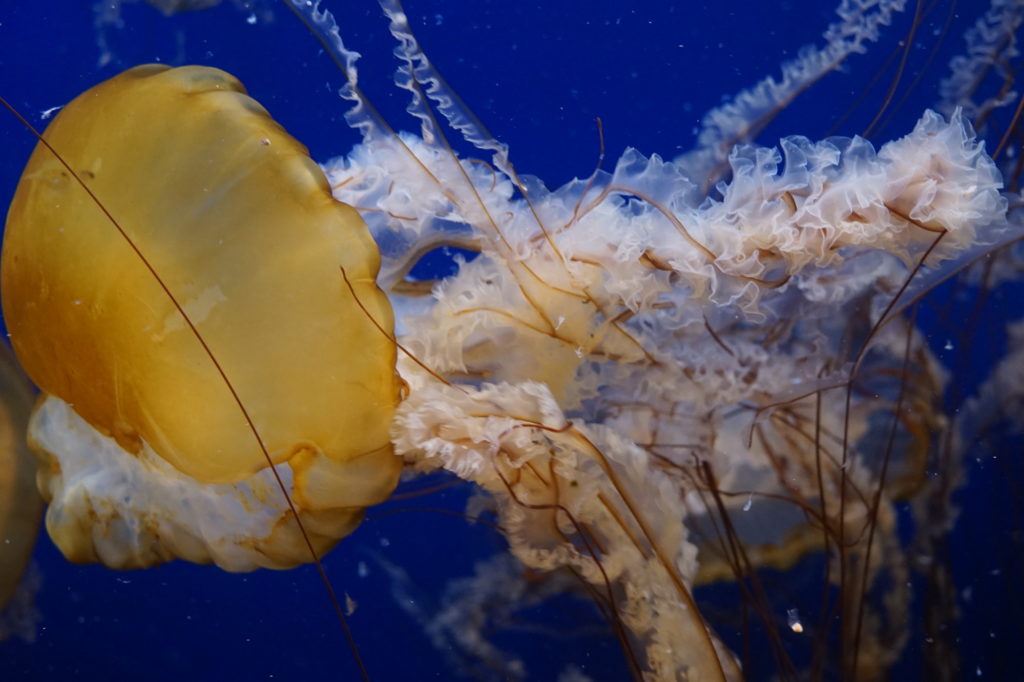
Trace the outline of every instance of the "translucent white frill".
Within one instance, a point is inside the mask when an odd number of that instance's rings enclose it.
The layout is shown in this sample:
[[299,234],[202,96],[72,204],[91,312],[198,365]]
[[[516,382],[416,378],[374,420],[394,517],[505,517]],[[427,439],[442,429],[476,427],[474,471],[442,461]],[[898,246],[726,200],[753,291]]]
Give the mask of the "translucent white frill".
[[[740,674],[695,610],[688,590],[701,567],[689,528],[708,516],[702,461],[712,462],[717,488],[758,493],[725,501],[753,501],[745,537],[780,546],[803,519],[759,496],[784,493],[818,500],[813,424],[817,418],[826,492],[836,493],[844,480],[868,487],[878,464],[869,456],[879,437],[876,415],[892,410],[896,401],[911,405],[924,430],[933,418],[928,396],[943,376],[916,333],[896,314],[920,291],[962,268],[981,252],[1016,237],[1006,222],[1001,175],[958,113],[949,122],[929,110],[909,135],[877,149],[861,138],[812,141],[798,136],[784,139],[780,150],[742,145],[729,158],[732,180],[717,187],[717,198],[701,198],[700,179],[687,177],[683,166],[627,150],[613,171],[548,192],[537,179],[515,177],[503,148],[491,146],[495,167],[454,159],[442,145],[415,136],[379,137],[368,127],[367,143],[326,166],[337,198],[360,208],[383,251],[385,286],[394,285],[423,250],[449,242],[483,252],[435,287],[429,300],[394,293],[402,342],[434,375],[403,355],[398,362],[410,389],[392,429],[397,450],[417,469],[443,468],[490,491],[513,552],[528,566],[546,570],[568,567],[598,589],[614,592],[617,619],[644,648],[642,668],[649,679],[719,679]],[[883,377],[909,350],[914,356],[908,388],[877,379],[874,398],[855,395],[845,415],[845,387],[857,362]],[[845,346],[852,330],[869,328],[886,314],[869,353]],[[868,509],[849,504],[839,522],[852,529],[863,523]],[[775,474],[781,456],[793,478],[782,492]],[[889,475],[911,468],[917,451],[910,446]],[[883,508],[877,527],[892,530],[892,516]],[[869,560],[872,575],[886,564],[877,551]],[[758,561],[785,561],[768,550]],[[864,633],[864,647],[884,646]]]

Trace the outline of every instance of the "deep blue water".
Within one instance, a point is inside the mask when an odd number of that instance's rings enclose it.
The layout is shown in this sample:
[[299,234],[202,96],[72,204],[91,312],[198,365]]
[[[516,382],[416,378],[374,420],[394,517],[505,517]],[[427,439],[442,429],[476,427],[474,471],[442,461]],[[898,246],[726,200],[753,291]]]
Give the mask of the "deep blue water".
[[[690,148],[702,114],[726,96],[752,84],[807,43],[815,42],[833,16],[829,1],[812,0],[754,3],[561,1],[473,2],[409,0],[405,7],[427,54],[497,138],[510,144],[517,170],[542,177],[551,187],[593,171],[599,148],[595,117],[602,118],[608,167],[627,145],[669,157]],[[161,680],[356,679],[356,668],[313,569],[235,575],[180,563],[126,574],[66,563],[43,533],[35,556],[44,584],[37,603],[43,617],[36,643],[0,642],[0,680],[127,679]],[[268,1],[253,14],[228,3],[213,10],[166,19],[146,5],[125,5],[122,27],[106,27],[111,63],[100,67],[94,15],[89,1],[10,2],[0,5],[0,92],[38,126],[43,113],[128,66],[150,61],[211,64],[230,71],[318,160],[346,152],[355,139],[343,122],[344,104],[334,93],[342,79],[311,36],[290,14]],[[467,492],[460,486],[440,494],[386,504],[324,561],[336,588],[359,604],[350,622],[373,680],[460,679],[396,600],[394,566],[406,576],[402,597],[429,613],[447,580],[471,572],[473,562],[502,550],[503,540],[493,531],[426,508],[462,510]],[[986,504],[968,504],[953,546],[964,588],[973,586],[965,611],[963,670],[974,679],[1012,679],[1007,642],[1024,636],[1020,624],[992,602],[1021,598],[1019,568],[1020,546],[1007,548],[1008,517],[1020,510],[1004,498],[1002,478],[1019,476],[1021,468],[1000,469],[978,463],[966,499],[986,499]],[[582,604],[565,616],[527,612],[520,626],[501,640],[523,657],[534,680],[552,679],[572,661],[596,680],[627,679],[615,640],[594,634],[601,622]],[[875,113],[888,80],[833,130],[907,31],[909,12],[880,43],[796,101],[759,138],[767,144],[788,133],[815,136],[859,133]],[[391,40],[379,8],[370,0],[324,3],[337,13],[347,45],[365,54],[360,64],[361,86],[397,129],[403,127],[404,93],[391,86]],[[986,3],[968,0],[951,19],[946,44],[925,72],[916,92],[876,137],[880,140],[904,134],[929,102],[950,54],[961,50],[963,30]],[[12,117],[0,115],[0,205],[7,205],[34,140]],[[923,54],[947,19],[942,9],[921,28]],[[923,644],[912,640],[904,675],[913,680]],[[971,381],[978,381],[984,368],[971,366]]]

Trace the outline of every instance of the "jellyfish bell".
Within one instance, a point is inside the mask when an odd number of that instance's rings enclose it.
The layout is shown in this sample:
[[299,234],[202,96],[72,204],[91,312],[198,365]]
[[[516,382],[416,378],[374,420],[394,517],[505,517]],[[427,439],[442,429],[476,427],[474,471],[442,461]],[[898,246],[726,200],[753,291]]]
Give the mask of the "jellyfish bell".
[[235,570],[290,567],[312,558],[267,461],[273,462],[318,553],[355,528],[365,507],[383,500],[395,487],[401,464],[389,443],[388,426],[400,393],[393,346],[375,325],[393,326],[389,304],[374,282],[380,256],[358,213],[332,198],[324,175],[307,154],[229,74],[207,67],[138,66],[87,91],[56,116],[28,163],[8,214],[2,261],[3,310],[15,351],[27,373],[44,393],[29,427],[31,445],[41,462],[40,487],[50,503],[45,522],[52,537],[69,559],[121,568],[145,566],[178,557]]

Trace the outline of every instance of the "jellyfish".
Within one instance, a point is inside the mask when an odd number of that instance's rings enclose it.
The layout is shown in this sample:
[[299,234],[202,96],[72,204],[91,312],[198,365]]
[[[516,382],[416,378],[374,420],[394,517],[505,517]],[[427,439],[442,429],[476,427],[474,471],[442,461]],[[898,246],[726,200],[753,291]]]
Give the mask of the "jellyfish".
[[[142,66],[103,83],[67,106],[48,128],[46,141],[30,159],[8,214],[2,264],[5,320],[20,363],[43,393],[30,428],[33,449],[41,459],[40,488],[48,499],[47,531],[72,561],[99,561],[116,568],[142,567],[173,557],[215,563],[228,570],[292,566],[310,557],[294,513],[318,553],[351,531],[365,507],[386,497],[396,484],[400,462],[391,451],[387,428],[399,394],[393,347],[371,322],[391,326],[388,304],[375,287],[376,249],[356,212],[331,198],[324,176],[306,154],[231,77],[215,69]],[[163,192],[163,199],[137,202],[133,197]],[[339,267],[347,270],[351,291],[338,278]],[[283,500],[277,475],[289,496]]]
[[[969,408],[971,437],[946,396],[974,389],[931,335],[928,300],[974,298],[1019,280],[1017,196],[1012,166],[975,134],[996,117],[1005,132],[1012,96],[978,89],[984,69],[966,57],[941,99],[943,113],[915,110],[911,122],[866,121],[863,131],[885,125],[885,136],[820,133],[769,140],[755,136],[823,76],[865,51],[907,10],[902,2],[841,3],[819,46],[802,52],[781,71],[704,115],[693,151],[668,160],[629,149],[555,190],[517,170],[513,155],[454,94],[416,40],[421,27],[392,2],[383,2],[400,61],[397,77],[418,130],[395,134],[381,122],[362,89],[372,86],[343,42],[353,35],[317,7],[293,3],[346,71],[347,124],[361,135],[356,148],[322,164],[336,199],[360,211],[382,255],[379,283],[397,314],[392,359],[407,388],[388,425],[390,441],[409,471],[441,471],[477,487],[470,511],[493,520],[515,561],[482,561],[442,613],[447,623],[467,623],[456,642],[473,642],[497,678],[526,676],[484,640],[488,624],[477,616],[495,595],[543,595],[532,583],[585,595],[605,617],[628,662],[612,673],[595,666],[565,669],[565,679],[605,679],[884,678],[911,643],[912,586],[936,548],[955,519],[959,463],[1002,408],[1018,404],[1009,370]],[[1016,32],[1013,3],[995,2],[968,34],[968,55],[995,54]],[[421,254],[446,247],[462,248],[454,273],[424,282],[414,273]],[[406,590],[424,561],[417,555],[394,590],[410,613],[424,600]],[[725,582],[742,593],[724,614],[707,595]],[[911,19],[903,40],[908,46],[937,16]],[[916,525],[915,552],[906,551],[908,517]],[[436,547],[434,518],[418,526]],[[808,569],[817,575],[809,584],[788,581]],[[960,277],[952,293],[939,284]]]
[[0,401],[2,420],[2,465],[0,472],[0,563],[0,640],[14,634],[29,638],[34,637],[32,597],[32,590],[24,584],[25,572],[31,558],[43,509],[43,501],[36,488],[36,467],[27,447],[25,435],[33,398],[30,386],[9,349],[4,348],[0,350]]

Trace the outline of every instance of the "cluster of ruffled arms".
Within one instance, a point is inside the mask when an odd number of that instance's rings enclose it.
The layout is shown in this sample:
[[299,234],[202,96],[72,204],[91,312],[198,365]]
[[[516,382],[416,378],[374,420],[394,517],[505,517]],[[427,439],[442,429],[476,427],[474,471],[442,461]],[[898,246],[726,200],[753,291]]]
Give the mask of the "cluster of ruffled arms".
[[[710,197],[680,163],[627,151],[613,169],[549,192],[535,179],[518,177],[499,153],[491,165],[456,160],[443,149],[414,136],[373,140],[325,166],[338,198],[361,209],[381,249],[406,354],[399,358],[400,371],[412,390],[400,407],[392,432],[398,453],[421,470],[441,467],[494,493],[499,518],[516,556],[535,569],[570,568],[598,589],[617,584],[627,597],[616,604],[618,620],[646,645],[644,668],[658,680],[693,665],[711,675],[718,648],[687,594],[698,569],[695,547],[680,519],[701,509],[689,461],[711,456],[720,480],[753,489],[770,479],[769,454],[783,427],[763,422],[765,410],[847,382],[852,359],[839,348],[854,320],[881,324],[875,354],[891,362],[903,355],[904,324],[890,323],[921,292],[1013,237],[999,172],[958,112],[948,121],[929,110],[910,134],[877,149],[861,138],[815,142],[799,137],[785,138],[778,149],[741,145],[728,157],[732,176]],[[423,298],[399,286],[411,260],[445,243],[481,252]],[[846,424],[851,443],[868,432],[868,405]],[[825,429],[834,434],[843,430],[841,409],[826,412]],[[799,489],[813,493],[812,471],[799,469]],[[928,382],[940,382],[938,369],[924,361]]]
[[[672,679],[684,669],[695,680],[737,673],[698,613],[688,591],[699,571],[696,542],[681,520],[708,511],[699,493],[700,460],[714,461],[718,485],[774,493],[773,457],[789,457],[797,494],[816,492],[811,448],[776,448],[812,431],[805,397],[825,390],[822,430],[832,438],[826,484],[836,488],[840,466],[857,458],[857,441],[871,435],[870,414],[893,407],[893,390],[844,414],[841,395],[857,357],[841,344],[855,325],[877,326],[873,349],[863,362],[896,363],[911,346],[920,358],[917,382],[940,387],[943,373],[899,314],[919,295],[985,253],[1015,239],[999,171],[958,111],[945,118],[927,110],[911,133],[876,149],[864,139],[783,139],[779,149],[739,144],[728,156],[728,174],[715,171],[715,149],[721,136],[673,162],[627,150],[614,167],[550,192],[537,179],[517,176],[503,146],[490,140],[443,92],[411,42],[407,86],[418,103],[430,93],[457,130],[492,156],[489,163],[455,159],[424,122],[424,135],[383,136],[363,117],[366,144],[325,165],[337,198],[361,209],[382,251],[384,285],[391,288],[403,348],[398,367],[410,388],[392,429],[396,448],[415,468],[443,468],[493,493],[497,515],[517,558],[535,569],[569,568],[590,583],[615,619],[646,647],[640,667],[654,679]],[[434,287],[431,297],[413,296],[402,278],[424,252],[446,244],[481,253]],[[873,470],[866,464],[843,475],[866,486]],[[851,505],[841,523],[863,522],[866,508]],[[936,418],[922,393],[919,414],[922,421]],[[765,417],[781,404],[792,406],[781,421]],[[398,16],[392,30],[411,41]],[[788,90],[777,88],[773,103],[785,102]]]

